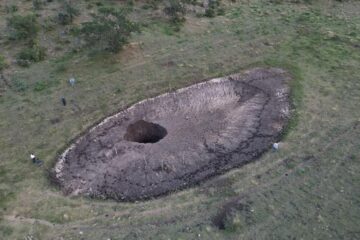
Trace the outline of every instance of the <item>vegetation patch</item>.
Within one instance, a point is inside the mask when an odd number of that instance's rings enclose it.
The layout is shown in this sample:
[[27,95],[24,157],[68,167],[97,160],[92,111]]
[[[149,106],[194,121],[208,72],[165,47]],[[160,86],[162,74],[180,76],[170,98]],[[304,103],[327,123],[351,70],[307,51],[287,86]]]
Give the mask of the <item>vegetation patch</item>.
[[76,16],[78,16],[80,13],[79,9],[76,7],[74,2],[70,0],[63,0],[62,3],[62,11],[58,13],[58,20],[60,24],[65,25],[71,24]]
[[7,24],[10,29],[10,33],[9,38],[12,40],[26,40],[33,41],[37,36],[39,29],[39,24],[38,24],[36,15],[32,14],[31,14],[23,16],[21,15],[16,15],[12,16],[7,20]]
[[29,47],[24,49],[20,51],[17,57],[17,63],[21,66],[26,67],[30,65],[30,64],[34,62],[38,62],[44,60],[45,56],[46,56],[46,52],[45,48],[38,46],[40,45],[35,44],[31,47]]
[[0,72],[8,66],[8,63],[6,61],[4,56],[0,55]]
[[82,37],[87,44],[92,47],[97,47],[101,49],[105,49],[111,52],[118,52],[124,45],[128,43],[129,38],[133,32],[138,32],[139,30],[138,25],[128,19],[127,19],[125,11],[120,9],[115,9],[111,7],[103,7],[99,9],[98,13],[93,16],[94,20],[90,22],[83,23],[81,28],[80,33]]
[[252,205],[252,201],[245,198],[237,198],[225,204],[221,208],[217,214],[212,221],[215,226],[219,229],[224,231],[228,233],[232,233],[240,229],[250,226],[254,221],[252,211],[253,213]]

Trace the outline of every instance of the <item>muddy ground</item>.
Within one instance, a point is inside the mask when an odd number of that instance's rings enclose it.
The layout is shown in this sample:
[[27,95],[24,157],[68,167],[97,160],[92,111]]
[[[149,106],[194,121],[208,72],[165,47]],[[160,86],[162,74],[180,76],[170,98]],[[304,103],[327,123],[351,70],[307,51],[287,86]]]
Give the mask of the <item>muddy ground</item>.
[[76,195],[80,194],[95,197],[110,198],[123,201],[131,201],[151,198],[192,185],[228,170],[242,165],[254,160],[271,147],[272,143],[278,141],[290,115],[289,92],[288,83],[291,77],[281,69],[265,69],[257,68],[245,72],[204,82],[140,102],[127,109],[109,117],[83,135],[60,156],[54,168],[54,175],[63,190],[67,194]]

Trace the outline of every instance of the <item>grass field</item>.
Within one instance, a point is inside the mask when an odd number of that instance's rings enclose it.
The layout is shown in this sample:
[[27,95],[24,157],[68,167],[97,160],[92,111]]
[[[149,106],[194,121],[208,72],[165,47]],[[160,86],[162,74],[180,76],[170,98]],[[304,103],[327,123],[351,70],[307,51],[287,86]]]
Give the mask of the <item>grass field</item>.
[[[32,65],[28,68],[10,68],[6,84],[1,82],[2,90],[0,99],[0,239],[25,239],[30,236],[34,239],[211,239],[360,239],[360,6],[360,1],[317,1],[312,4],[251,0],[225,4],[225,15],[212,18],[201,18],[189,15],[180,31],[174,33],[166,23],[154,20],[142,28],[142,32],[133,36],[129,45],[119,54],[79,53],[65,53]],[[296,115],[282,143],[280,151],[267,153],[257,161],[189,189],[150,201],[129,203],[64,196],[57,188],[49,183],[46,170],[53,165],[57,155],[74,138],[95,122],[139,100],[185,86],[203,79],[235,73],[254,66],[276,66],[288,70],[295,79],[292,89]],[[219,229],[214,222],[228,204],[235,206],[227,212],[224,229]],[[43,167],[34,166],[29,159],[30,152],[34,152],[45,162]],[[11,57],[11,46],[2,44],[3,55]],[[66,83],[70,76],[75,76],[77,83],[73,88]],[[69,102],[64,108],[59,100],[64,95]]]

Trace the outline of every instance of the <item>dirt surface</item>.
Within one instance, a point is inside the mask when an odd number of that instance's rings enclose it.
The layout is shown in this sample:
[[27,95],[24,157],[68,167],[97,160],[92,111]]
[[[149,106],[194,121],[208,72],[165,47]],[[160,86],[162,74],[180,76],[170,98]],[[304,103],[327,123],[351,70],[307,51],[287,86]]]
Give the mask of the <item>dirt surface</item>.
[[76,195],[80,194],[95,197],[111,198],[123,201],[131,201],[151,198],[192,185],[228,170],[245,164],[257,158],[271,147],[272,143],[278,141],[290,115],[289,92],[288,83],[291,77],[281,69],[265,69],[257,68],[245,72],[204,82],[140,102],[127,109],[107,118],[91,129],[71,145],[59,158],[54,168],[54,176],[66,194]]

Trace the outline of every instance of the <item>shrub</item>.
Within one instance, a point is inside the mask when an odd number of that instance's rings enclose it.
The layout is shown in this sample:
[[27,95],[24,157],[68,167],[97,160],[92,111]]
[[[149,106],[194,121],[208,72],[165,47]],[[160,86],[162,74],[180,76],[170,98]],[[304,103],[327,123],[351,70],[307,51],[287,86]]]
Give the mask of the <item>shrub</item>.
[[184,20],[184,16],[186,12],[186,10],[183,3],[179,0],[169,0],[166,4],[166,5],[164,9],[165,15],[166,13],[169,17],[170,16],[172,22],[176,23],[183,22]]
[[67,25],[71,23],[72,21],[69,15],[65,13],[61,12],[59,13],[58,14],[58,19],[59,23],[63,25]]
[[46,18],[42,21],[41,25],[42,29],[46,30],[44,31],[49,31],[54,30],[57,23],[56,22],[54,19],[55,18],[49,17],[47,18]]
[[22,40],[20,39],[29,40],[34,40],[36,37],[39,30],[39,27],[36,16],[32,14],[24,16],[19,15],[15,15],[7,19],[7,24],[10,29],[10,39],[17,40]]
[[98,47],[113,52],[117,52],[127,43],[130,36],[132,32],[139,31],[138,25],[134,23],[127,19],[123,10],[116,9],[107,7],[102,7],[104,8],[99,8],[98,14],[94,15],[93,21],[89,22],[83,23],[80,30],[80,34],[85,41],[91,46]]
[[34,87],[34,91],[39,92],[44,90],[49,87],[49,86],[48,82],[43,81],[40,81],[36,82]]
[[72,23],[75,17],[79,15],[80,12],[79,11],[74,5],[71,0],[64,0],[63,3],[63,10],[58,15],[58,19],[60,23],[60,24],[65,25]]
[[32,0],[33,8],[36,10],[40,10],[41,9],[43,5],[43,1],[41,0]]
[[18,54],[17,59],[17,63],[21,66],[25,67],[29,66],[32,62],[38,62],[44,60],[46,53],[46,52],[45,48],[38,46],[40,45],[35,44],[31,47],[29,47],[24,49]]
[[[209,2],[208,6],[205,11],[205,16],[208,17],[216,17],[214,16],[218,15],[218,9],[220,5],[220,0],[209,0]],[[219,12],[223,14],[223,9]]]
[[0,56],[0,72],[8,66],[6,61],[4,57],[1,55]]
[[207,17],[214,17],[215,15],[215,10],[213,8],[209,8],[205,10],[205,14],[203,14]]
[[11,81],[12,84],[11,85],[12,89],[17,92],[22,92],[26,91],[29,87],[29,85],[23,80],[25,79],[12,78]]
[[99,7],[100,7],[104,5],[103,2],[99,1],[98,1],[94,4]]
[[10,6],[5,6],[5,9],[6,13],[13,13],[18,11],[18,9],[17,5],[8,5]]
[[27,60],[17,59],[16,63],[20,66],[23,67],[29,67],[31,63],[31,62]]
[[55,68],[55,72],[57,73],[61,73],[66,71],[67,69],[67,67],[65,63],[59,63]]
[[161,1],[162,0],[147,0],[143,6],[144,9],[148,9],[157,10],[159,5]]

